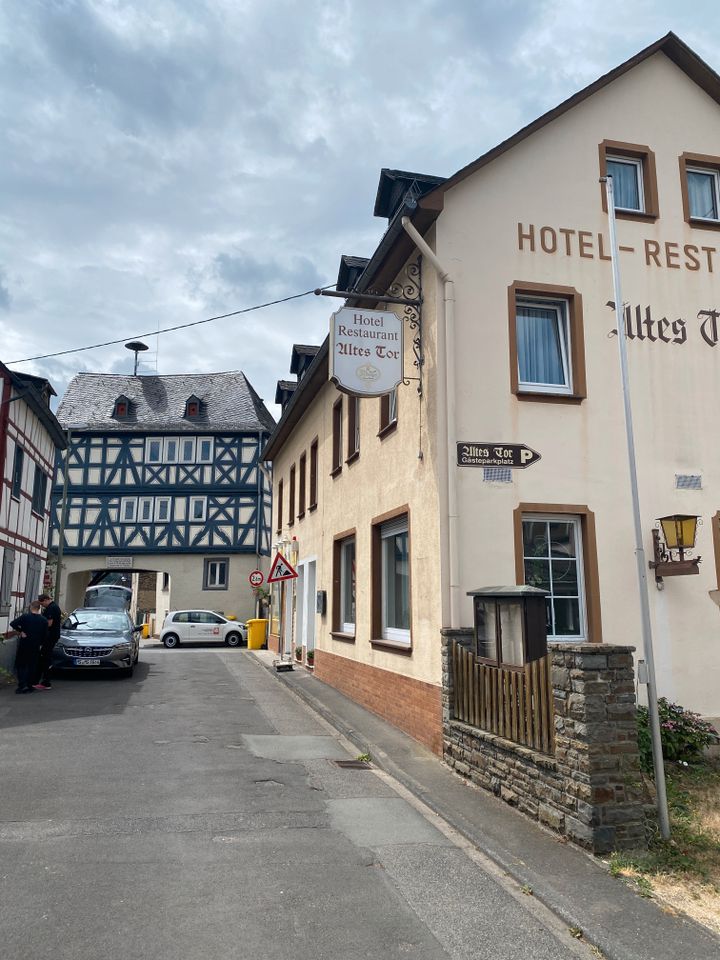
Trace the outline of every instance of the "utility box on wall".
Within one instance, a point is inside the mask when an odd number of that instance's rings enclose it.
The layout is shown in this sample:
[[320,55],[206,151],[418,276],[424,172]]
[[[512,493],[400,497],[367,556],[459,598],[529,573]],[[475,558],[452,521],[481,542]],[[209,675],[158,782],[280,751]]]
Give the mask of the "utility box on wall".
[[519,667],[544,657],[547,653],[546,591],[531,586],[522,585],[518,586],[495,586],[469,591],[467,595],[473,597],[475,642],[475,653],[478,658],[490,663]]

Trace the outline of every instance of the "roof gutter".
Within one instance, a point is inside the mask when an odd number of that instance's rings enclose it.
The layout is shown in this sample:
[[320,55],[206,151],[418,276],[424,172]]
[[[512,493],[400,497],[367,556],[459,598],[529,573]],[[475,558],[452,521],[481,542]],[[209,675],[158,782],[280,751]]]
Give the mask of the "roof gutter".
[[408,216],[403,216],[401,222],[403,228],[426,260],[433,266],[444,289],[438,319],[437,357],[439,426],[441,435],[439,449],[444,460],[444,481],[441,485],[441,528],[443,536],[443,552],[447,556],[449,573],[449,625],[452,630],[460,627],[460,593],[459,570],[457,469],[455,463],[454,447],[456,433],[455,372],[455,305],[454,282],[434,252],[412,223]]

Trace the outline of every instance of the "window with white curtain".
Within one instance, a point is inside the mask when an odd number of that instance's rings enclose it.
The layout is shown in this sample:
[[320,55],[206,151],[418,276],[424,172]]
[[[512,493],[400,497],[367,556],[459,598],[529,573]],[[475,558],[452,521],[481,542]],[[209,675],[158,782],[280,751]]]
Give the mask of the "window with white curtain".
[[606,159],[607,175],[613,177],[613,190],[616,209],[644,212],[643,164],[641,159],[608,155]]
[[720,175],[716,169],[686,167],[689,210],[691,218],[715,221],[720,220]]
[[518,297],[516,301],[516,327],[517,339],[518,383],[522,390],[547,393],[568,394],[572,393],[572,382],[570,360],[570,333],[567,300]]
[[381,617],[382,639],[410,645],[410,584],[408,516],[403,516],[381,525],[379,529],[381,569]]

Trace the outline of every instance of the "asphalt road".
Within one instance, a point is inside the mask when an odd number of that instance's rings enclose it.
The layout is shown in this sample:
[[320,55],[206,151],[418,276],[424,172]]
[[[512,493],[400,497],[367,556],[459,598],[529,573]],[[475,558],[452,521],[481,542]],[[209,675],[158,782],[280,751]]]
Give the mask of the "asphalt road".
[[353,758],[352,749],[247,652],[214,647],[168,650],[145,647],[133,679],[87,676],[57,679],[52,692],[16,697],[10,687],[0,690],[0,956],[5,960],[194,960],[354,960],[364,958],[556,960],[591,955],[552,914],[508,880],[383,772],[339,767],[334,761]]

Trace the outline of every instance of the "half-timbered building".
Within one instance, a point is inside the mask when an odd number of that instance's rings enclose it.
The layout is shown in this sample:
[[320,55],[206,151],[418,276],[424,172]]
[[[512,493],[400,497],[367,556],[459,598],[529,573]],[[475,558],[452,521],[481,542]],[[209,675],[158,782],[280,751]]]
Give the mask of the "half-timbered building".
[[[56,393],[46,379],[12,371],[0,363],[0,531],[0,633],[7,631],[9,622],[22,612],[32,600],[37,598],[43,583],[49,536],[49,494],[54,470],[56,450],[64,449],[64,436],[59,424],[50,409],[50,397]],[[7,642],[0,647],[0,665],[7,666],[14,656],[15,640]]]
[[92,571],[105,568],[158,572],[156,623],[171,609],[193,607],[214,609],[243,618],[252,615],[255,603],[247,577],[269,553],[271,489],[266,469],[259,463],[259,452],[274,425],[273,418],[242,372],[134,376],[81,373],[71,381],[57,414],[68,435],[67,457],[60,458],[54,494],[54,548],[64,530],[61,593],[67,608],[79,604]]

